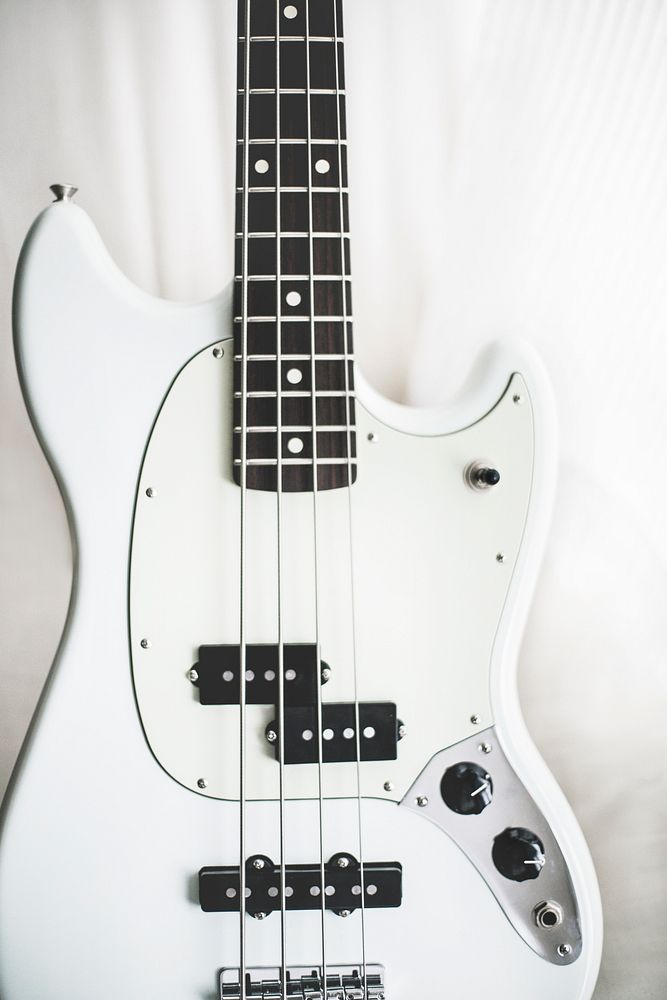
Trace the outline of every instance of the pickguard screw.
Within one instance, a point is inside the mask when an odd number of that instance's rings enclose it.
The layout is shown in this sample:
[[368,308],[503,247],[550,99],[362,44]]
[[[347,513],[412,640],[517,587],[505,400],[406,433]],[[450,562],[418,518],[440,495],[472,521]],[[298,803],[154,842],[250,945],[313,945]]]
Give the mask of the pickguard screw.
[[417,797],[416,802],[418,806],[422,808],[427,806],[429,801],[428,796],[422,795]]
[[337,858],[336,865],[337,867],[343,869],[349,867],[349,859],[344,856]]
[[155,489],[151,487],[150,487],[146,489],[146,496],[150,498],[154,498],[157,494]]
[[478,725],[480,722],[480,716],[477,714],[472,714],[470,718],[470,722],[474,725]]
[[344,918],[349,917],[351,912],[350,910],[340,910],[339,912],[338,910],[338,915]]
[[151,644],[150,640],[146,638],[142,638],[144,639],[141,639],[140,644],[141,648],[146,649],[150,648]]
[[367,436],[368,441],[372,443],[377,443],[379,439],[377,434],[373,432],[370,432]]
[[406,734],[407,730],[405,725],[401,723],[398,727],[397,733],[398,737],[399,740],[404,738]]
[[489,743],[485,742],[480,744],[478,748],[480,752],[485,753],[483,754],[488,754],[492,752],[492,747]]
[[188,678],[193,684],[197,682],[199,678],[198,671],[193,668],[188,672]]
[[572,948],[569,944],[563,943],[558,946],[557,950],[560,957],[566,957],[571,954]]
[[513,402],[518,405],[522,404],[523,400],[520,394],[516,394],[514,395],[513,396]]
[[263,859],[259,858],[255,858],[252,863],[253,868],[257,870],[261,870],[265,867],[265,863]]
[[321,677],[322,683],[326,683],[330,679],[331,673],[331,668],[327,666],[322,669],[321,673]]
[[204,789],[208,787],[208,782],[205,778],[201,778],[197,780],[197,785],[200,789]]
[[255,919],[259,920],[263,920],[266,918],[267,914],[265,912],[259,911],[261,912],[258,912],[253,915]]
[[505,557],[504,553],[498,553],[496,556],[496,561],[501,564],[505,562]]
[[213,356],[217,359],[222,358],[224,355],[224,349],[220,347],[215,347],[212,352]]
[[394,783],[391,781],[386,781],[383,786],[385,791],[390,792],[394,790]]
[[269,743],[275,743],[277,739],[277,733],[273,730],[268,730],[266,734],[266,738]]

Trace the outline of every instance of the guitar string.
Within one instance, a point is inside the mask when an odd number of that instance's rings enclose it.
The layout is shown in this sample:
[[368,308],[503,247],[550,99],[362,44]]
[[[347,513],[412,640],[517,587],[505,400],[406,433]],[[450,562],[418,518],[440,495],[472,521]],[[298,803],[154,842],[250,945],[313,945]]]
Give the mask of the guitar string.
[[[345,248],[345,232],[343,182],[343,155],[341,121],[341,100],[339,48],[340,41],[340,61],[343,57],[343,26],[339,22],[339,3],[334,0],[335,90],[336,88],[338,173],[340,228],[340,240],[342,288],[343,345],[345,378],[347,469],[347,486],[349,541],[351,633],[355,718],[357,809],[361,916],[360,925],[362,961],[362,981],[364,998],[367,994],[366,916],[365,909],[365,879],[362,822],[361,771],[361,737],[359,691],[356,639],[352,495],[352,408],[349,383],[350,349],[348,325],[347,276]],[[348,232],[348,248],[351,239]],[[342,0],[340,7],[342,14]]]
[[277,555],[277,576],[278,598],[277,609],[278,675],[278,735],[279,791],[280,880],[279,895],[281,906],[280,938],[281,942],[281,992],[283,1000],[287,1000],[286,927],[285,808],[285,716],[283,626],[282,615],[283,599],[282,576],[282,495],[283,491],[282,438],[282,302],[281,279],[281,167],[280,156],[281,124],[280,89],[281,72],[280,57],[280,0],[276,0],[276,133],[275,156],[276,211],[276,355],[277,416],[276,454]]
[[246,1000],[246,760],[246,619],[245,614],[247,486],[247,375],[248,303],[249,149],[250,31],[250,0],[245,0],[244,65],[245,90],[243,110],[244,160],[242,269],[242,354],[243,358],[241,377],[241,485],[240,536],[239,677],[240,730],[239,805],[239,990],[240,1000]]
[[309,264],[309,300],[311,355],[311,402],[312,412],[311,427],[312,449],[313,504],[314,581],[317,713],[318,785],[320,893],[322,969],[323,998],[327,999],[326,926],[326,892],[324,858],[323,789],[323,722],[319,601],[318,518],[318,487],[317,406],[316,383],[314,297],[313,194],[312,188],[313,156],[311,111],[310,20],[309,1],[304,2],[305,21],[307,135],[308,205],[309,224],[308,229]]

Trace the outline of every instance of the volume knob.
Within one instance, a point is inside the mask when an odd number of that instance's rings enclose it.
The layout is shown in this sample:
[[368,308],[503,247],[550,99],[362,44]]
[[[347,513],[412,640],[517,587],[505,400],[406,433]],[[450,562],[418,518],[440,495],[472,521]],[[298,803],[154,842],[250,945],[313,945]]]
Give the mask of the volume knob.
[[536,834],[526,828],[508,828],[494,838],[492,855],[495,866],[502,875],[511,880],[519,882],[538,878],[546,861],[543,844]]
[[460,762],[448,768],[441,781],[441,794],[447,806],[455,812],[464,815],[478,815],[491,803],[493,792],[493,784],[490,775],[478,764],[470,762]]

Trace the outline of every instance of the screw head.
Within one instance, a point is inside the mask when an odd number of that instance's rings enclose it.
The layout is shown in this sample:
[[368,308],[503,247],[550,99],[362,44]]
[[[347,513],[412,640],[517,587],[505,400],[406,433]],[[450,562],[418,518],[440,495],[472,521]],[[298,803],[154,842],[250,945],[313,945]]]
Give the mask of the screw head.
[[261,858],[255,858],[252,863],[253,868],[256,870],[262,870],[265,866],[265,861]]
[[566,943],[561,943],[557,949],[558,954],[562,957],[566,957],[572,953],[572,946]]
[[150,640],[146,638],[142,638],[140,642],[140,644],[141,648],[146,649],[150,648],[151,644]]
[[520,405],[524,402],[520,394],[514,394],[513,397],[513,402],[518,405]]
[[254,918],[258,920],[263,920],[265,919],[267,915],[265,912],[260,911],[253,914]]
[[504,553],[499,552],[496,556],[496,561],[501,564],[505,562],[505,557]]
[[198,671],[193,667],[188,673],[188,678],[193,684],[197,682],[199,678]]
[[429,802],[428,796],[423,795],[419,795],[416,800],[417,805],[422,808],[427,806]]
[[385,791],[390,792],[394,790],[394,783],[391,781],[386,781],[383,786]]
[[407,730],[405,725],[401,723],[398,727],[397,734],[399,740],[404,738],[406,736]]
[[213,356],[217,359],[224,357],[224,349],[221,347],[215,346],[212,351]]
[[327,666],[323,668],[322,667],[321,676],[322,683],[326,683],[330,679],[331,673],[331,668]]
[[340,856],[336,861],[336,865],[338,868],[345,869],[349,866],[349,859],[344,856]]
[[370,432],[367,436],[368,441],[372,443],[377,443],[379,439],[378,435],[374,432]]
[[351,912],[350,910],[344,909],[345,910],[341,910],[337,911],[339,916],[345,918],[349,917]]
[[277,740],[277,734],[273,729],[266,731],[266,738],[269,743],[275,743]]
[[477,714],[472,714],[470,718],[470,722],[474,725],[478,725],[480,722],[480,716]]
[[483,742],[478,747],[479,751],[485,754],[490,754],[492,751],[492,746],[487,742]]
[[150,487],[148,488],[147,488],[145,492],[147,497],[152,498],[156,497],[157,493],[157,492],[154,488]]
[[203,789],[207,788],[208,786],[208,782],[205,778],[202,778],[198,779],[197,784],[198,788]]

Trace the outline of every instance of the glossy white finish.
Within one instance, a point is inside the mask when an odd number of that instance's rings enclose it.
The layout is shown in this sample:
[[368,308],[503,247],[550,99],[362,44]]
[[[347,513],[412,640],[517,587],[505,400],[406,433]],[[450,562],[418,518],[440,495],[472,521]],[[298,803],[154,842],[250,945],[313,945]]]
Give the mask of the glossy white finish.
[[[117,272],[85,214],[71,204],[53,205],[37,220],[22,257],[16,297],[17,346],[31,411],[66,498],[77,548],[77,573],[67,631],[4,807],[0,845],[0,994],[4,1000],[119,1000],[213,1000],[216,970],[237,960],[237,919],[200,913],[194,876],[202,864],[234,863],[237,858],[237,806],[193,794],[167,776],[151,755],[141,730],[131,682],[127,613],[128,554],[137,477],[154,418],[174,378],[192,356],[218,339],[228,320],[229,297],[189,307],[163,303],[143,294]],[[478,874],[457,847],[433,825],[391,803],[368,799],[363,805],[365,856],[403,862],[405,893],[402,909],[366,914],[367,959],[387,966],[388,1000],[432,993],[443,977],[439,996],[509,1000],[588,1000],[600,963],[601,919],[593,869],[576,822],[521,726],[513,683],[514,657],[542,547],[553,459],[548,406],[539,373],[520,352],[499,350],[468,404],[453,415],[411,415],[360,386],[361,399],[382,422],[413,431],[422,420],[431,433],[466,424],[492,409],[513,371],[521,370],[533,403],[536,448],[531,501],[521,547],[492,654],[491,702],[507,756],[549,820],[568,860],[582,913],[584,952],[575,964],[563,969],[541,960],[512,928]],[[317,849],[316,804],[290,801],[287,806],[287,862],[312,861]],[[319,925],[314,915],[293,913],[287,921],[288,963],[319,962]],[[327,914],[327,960],[343,963],[362,959],[359,914],[346,921]],[[325,853],[356,846],[355,804],[337,801],[325,804]],[[248,850],[278,854],[275,803],[249,806]],[[248,963],[274,965],[279,959],[278,920],[248,924]]]

